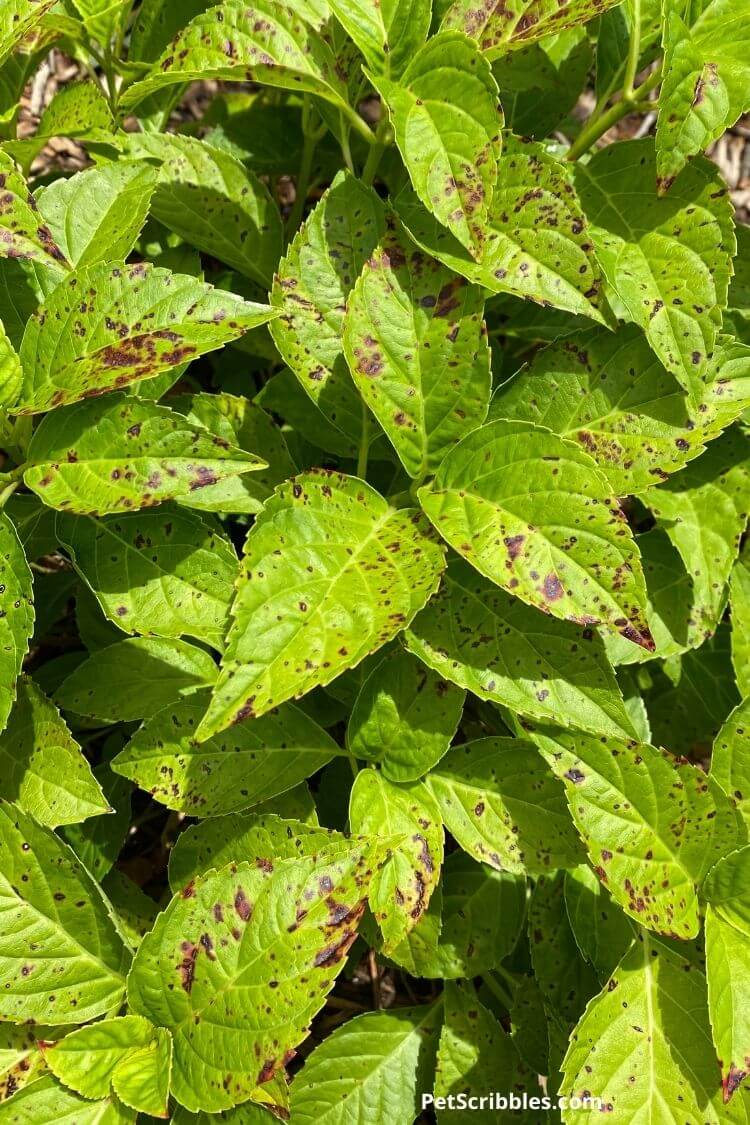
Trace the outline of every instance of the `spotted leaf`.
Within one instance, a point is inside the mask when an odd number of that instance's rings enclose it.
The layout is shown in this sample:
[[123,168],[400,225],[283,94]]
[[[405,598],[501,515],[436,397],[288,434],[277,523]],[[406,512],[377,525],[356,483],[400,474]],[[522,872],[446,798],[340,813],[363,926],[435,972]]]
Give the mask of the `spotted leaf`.
[[448,6],[441,27],[457,29],[476,40],[483,53],[489,58],[496,58],[511,50],[518,49],[545,37],[588,22],[615,5],[620,0],[544,0],[479,0],[454,0]]

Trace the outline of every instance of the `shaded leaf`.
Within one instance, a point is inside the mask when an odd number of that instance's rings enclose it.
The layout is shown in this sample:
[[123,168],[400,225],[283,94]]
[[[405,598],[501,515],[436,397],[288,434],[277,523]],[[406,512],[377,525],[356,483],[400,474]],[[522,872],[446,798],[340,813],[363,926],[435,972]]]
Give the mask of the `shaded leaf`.
[[23,547],[13,524],[5,512],[0,512],[0,629],[0,730],[5,727],[16,695],[16,682],[27,652],[34,625],[34,614],[32,577]]
[[564,893],[567,916],[577,945],[584,958],[592,964],[598,976],[600,983],[604,984],[633,941],[635,934],[633,924],[613,900],[601,881],[587,865],[581,865],[565,872]]
[[716,737],[711,756],[710,773],[739,810],[746,824],[750,827],[750,700],[746,699],[730,713]]
[[113,761],[113,769],[134,781],[167,806],[194,816],[216,816],[245,809],[284,792],[319,770],[340,751],[329,735],[302,711],[291,704],[284,704],[266,715],[238,725],[201,743],[196,742],[195,731],[206,708],[207,696],[203,693],[165,707],[138,731],[129,744]]
[[750,995],[748,987],[750,980],[750,953],[746,937],[716,914],[712,907],[708,906],[706,912],[706,967],[709,1015],[714,1043],[718,1053],[722,1074],[724,1101],[728,1102],[746,1076],[750,1067]]
[[[543,997],[564,1037],[583,1011],[587,1002],[597,989],[597,978],[591,965],[580,956],[573,931],[567,915],[564,890],[568,873],[560,871],[537,879],[528,904],[528,924],[530,956],[535,977]],[[550,1069],[556,1068],[557,1060],[553,1058],[555,1046],[555,1029],[551,1027]]]

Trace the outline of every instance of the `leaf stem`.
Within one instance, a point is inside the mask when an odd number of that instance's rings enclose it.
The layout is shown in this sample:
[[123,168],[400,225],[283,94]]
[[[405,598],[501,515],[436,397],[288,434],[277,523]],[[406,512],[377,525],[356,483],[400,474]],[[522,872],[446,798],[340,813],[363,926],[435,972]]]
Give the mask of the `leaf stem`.
[[286,233],[288,239],[296,232],[300,225],[302,218],[309,188],[315,147],[318,138],[311,127],[309,101],[306,96],[304,104],[302,117],[303,133],[303,150],[295,187],[295,201],[287,222]]
[[629,97],[624,96],[599,116],[594,116],[583,129],[567,153],[567,159],[572,162],[588,151],[596,142],[601,137],[620,120],[632,113],[647,108],[655,108],[656,102],[648,100],[647,96],[661,81],[661,67],[658,67]]
[[19,486],[21,483],[20,477],[19,479],[11,480],[0,493],[0,510],[2,510],[8,500]]
[[376,136],[357,112],[354,108],[347,103],[342,103],[340,109],[350,123],[355,132],[369,145],[374,145],[376,141]]
[[357,464],[357,475],[362,481],[366,479],[370,441],[369,410],[363,398],[362,401],[362,429]]
[[481,975],[481,979],[488,989],[509,1012],[512,1006],[512,998],[506,988],[498,982],[490,971]]
[[384,107],[381,108],[382,116],[379,122],[373,145],[370,149],[361,177],[362,183],[366,185],[371,186],[385,150],[390,141],[388,137],[389,125],[387,114]]
[[632,25],[630,34],[628,55],[623,83],[622,93],[623,99],[632,98],[640,54],[641,38],[641,0],[631,0]]
[[345,164],[348,170],[353,173],[354,169],[349,138],[350,126],[344,116],[343,112],[340,112],[339,118],[340,122],[340,133],[341,131],[340,145]]

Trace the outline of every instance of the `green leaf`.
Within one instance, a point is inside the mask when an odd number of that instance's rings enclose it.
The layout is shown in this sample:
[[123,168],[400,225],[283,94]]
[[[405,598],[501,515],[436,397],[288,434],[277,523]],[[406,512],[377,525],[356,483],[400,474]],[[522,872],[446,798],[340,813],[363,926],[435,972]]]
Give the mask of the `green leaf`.
[[344,335],[344,351],[354,383],[387,435],[409,475],[420,480],[434,472],[455,441],[485,421],[490,395],[489,352],[483,320],[484,299],[481,290],[454,274],[416,247],[393,214],[388,214],[386,234],[367,262],[347,302]]
[[518,739],[493,737],[480,739],[452,749],[429,774],[426,783],[436,801],[446,827],[459,845],[477,860],[500,870],[531,873],[577,865],[583,857],[580,844],[558,782],[532,743]]
[[53,291],[27,324],[19,354],[26,376],[19,413],[36,413],[151,377],[221,346],[273,317],[273,311],[183,275],[144,263],[128,265],[109,262],[78,269]]
[[120,931],[134,950],[147,931],[151,929],[158,912],[158,905],[150,896],[146,895],[140,887],[125,876],[116,866],[102,879],[102,887],[115,911]]
[[0,63],[4,62],[12,53],[27,34],[32,31],[53,4],[55,0],[7,0],[0,15]]
[[375,192],[347,173],[340,172],[293,239],[278,267],[271,294],[272,307],[282,310],[280,316],[271,322],[270,332],[281,357],[293,371],[307,395],[342,436],[358,445],[362,435],[362,404],[346,365],[342,345],[346,304],[357,278],[376,247],[385,227],[384,207]]
[[131,109],[147,96],[165,87],[194,80],[247,81],[315,94],[338,106],[345,104],[344,90],[336,69],[336,60],[330,47],[314,29],[297,16],[294,8],[276,0],[254,0],[250,7],[242,0],[226,0],[222,4],[196,16],[172,41],[144,78],[128,88],[121,98],[122,108]]
[[605,983],[622,957],[633,942],[635,931],[629,919],[612,900],[601,881],[588,866],[582,865],[565,872],[564,889],[565,904],[569,923],[579,950],[585,959],[592,964],[601,983]]
[[80,515],[104,515],[154,505],[166,500],[182,498],[229,477],[264,465],[255,455],[231,447],[225,440],[189,423],[176,412],[140,399],[123,395],[81,402],[45,417],[35,432],[28,451],[29,465],[24,474],[24,482],[49,506]]
[[656,1121],[746,1122],[746,1109],[739,1104],[729,1109],[721,1107],[719,1069],[712,1046],[708,1018],[705,976],[689,961],[642,930],[601,993],[591,1002],[574,1033],[563,1065],[565,1077],[560,1093],[569,1096],[600,1098],[605,1106],[612,1105],[611,1122]]
[[207,697],[203,693],[168,706],[142,727],[113,763],[115,771],[128,777],[168,807],[200,817],[221,815],[242,810],[284,792],[319,770],[340,751],[331,738],[301,710],[290,704],[283,704],[266,715],[238,725],[201,743],[196,742],[195,733],[206,707]]
[[289,698],[298,698],[314,687],[328,682],[388,641],[406,626],[436,589],[444,558],[423,517],[413,509],[393,510],[375,490],[357,478],[321,471],[304,474],[277,488],[248,534],[220,676],[207,714],[199,727],[198,738],[205,738],[242,719],[260,715]]
[[480,260],[475,260],[457,239],[426,212],[412,192],[402,190],[394,201],[403,223],[421,247],[453,270],[494,293],[507,293],[603,322],[599,308],[602,279],[586,219],[573,186],[569,168],[548,154],[543,145],[505,137],[505,151],[498,161],[498,181],[486,219],[485,240]]
[[[37,199],[40,214],[51,230],[56,243],[78,271],[100,263],[124,260],[132,250],[147,216],[152,195],[157,179],[157,171],[142,162],[127,162],[91,168],[66,179],[59,179],[42,189]],[[93,284],[99,286],[103,283],[94,279]],[[86,279],[81,279],[78,284],[86,284]]]
[[0,576],[2,580],[0,592],[0,731],[5,727],[16,696],[16,682],[29,646],[34,624],[33,589],[31,572],[22,546],[14,526],[5,512],[0,512]]
[[712,784],[699,767],[678,762],[664,751],[636,742],[569,734],[560,730],[537,730],[533,736],[556,775],[564,782],[571,814],[585,844],[592,865],[614,899],[636,921],[656,931],[682,940],[697,936],[699,927],[697,891],[703,878],[715,859],[736,845],[738,826],[721,790]]
[[650,651],[654,645],[644,615],[645,589],[638,551],[619,505],[592,459],[572,443],[527,422],[494,421],[466,436],[445,458],[432,483],[418,492],[423,508],[441,535],[483,575],[524,601],[556,617],[586,625],[602,623]]
[[464,979],[478,975],[499,965],[517,944],[524,918],[526,894],[525,880],[507,872],[501,872],[477,863],[459,850],[446,857],[440,884],[428,910],[406,939],[393,951],[392,958],[396,964],[405,967],[411,976],[433,979]]
[[750,952],[746,937],[720,917],[709,905],[706,910],[706,965],[709,1013],[714,1043],[718,1053],[722,1074],[724,1101],[728,1102],[748,1073],[750,1053],[750,992],[747,985],[750,980]]
[[750,109],[750,65],[747,59],[745,29],[750,18],[750,4],[745,0],[705,0],[686,8],[670,0],[664,7],[664,76],[659,101],[659,112],[656,135],[657,163],[660,187],[665,192],[691,156],[703,150]]
[[340,847],[343,837],[335,831],[266,813],[255,813],[212,817],[190,827],[180,835],[170,853],[169,868],[169,882],[175,894],[197,877],[212,869],[219,869],[234,861],[244,861],[255,863],[270,859],[292,859],[302,855],[320,855],[328,849]]
[[[351,1121],[391,1121],[411,1125],[421,1111],[421,1095],[429,1088],[436,1050],[441,1009],[439,1004],[363,1013],[337,1028],[315,1048],[292,1083],[291,1092],[292,1119],[300,1125],[343,1125]],[[346,1068],[341,1067],[341,1059],[346,1059]]]
[[380,764],[384,774],[390,781],[401,782],[416,780],[433,767],[448,750],[462,714],[465,693],[414,658],[411,654],[400,649],[384,657],[363,683],[350,716],[347,731],[347,746],[353,757]]
[[[150,717],[160,710],[173,704],[183,695],[192,693],[213,682],[217,669],[210,656],[201,649],[178,640],[147,638],[129,638],[98,651],[80,664],[55,692],[55,700],[62,709],[108,722],[130,721]],[[112,691],[113,683],[117,683],[117,692]]]
[[394,784],[372,768],[358,772],[351,791],[349,815],[350,830],[363,835],[402,838],[385,864],[373,877],[369,897],[370,906],[382,932],[384,952],[391,953],[417,924],[427,908],[441,873],[444,846],[442,818],[437,804],[422,782]]
[[131,804],[132,786],[129,781],[113,773],[108,759],[111,753],[105,742],[105,758],[93,771],[95,779],[100,785],[111,810],[111,816],[93,818],[81,824],[72,825],[65,830],[64,837],[89,872],[100,883],[115,864],[128,836],[131,819]]
[[483,254],[489,210],[498,174],[497,161],[500,154],[500,130],[504,121],[497,100],[498,91],[489,65],[473,43],[460,33],[444,32],[432,37],[411,59],[398,83],[384,77],[371,78],[388,107],[398,146],[417,195],[438,221],[449,229],[475,259]]
[[0,898],[6,922],[0,935],[0,1017],[17,1022],[31,1020],[52,1025],[75,1024],[98,1017],[119,1004],[124,991],[123,966],[124,948],[97,887],[70,849],[50,829],[44,828],[15,806],[0,803]]
[[264,183],[232,155],[195,138],[170,134],[141,133],[130,135],[127,151],[134,157],[158,161],[158,184],[151,203],[151,213],[157,220],[203,252],[231,266],[266,289],[270,286],[282,249],[283,233],[278,208]]
[[166,637],[190,636],[203,640],[221,650],[237,566],[236,554],[230,540],[191,511],[160,509],[101,519],[65,517],[59,520],[60,542],[71,552],[76,568],[94,593],[107,618],[125,632]]
[[743,698],[750,695],[750,569],[747,564],[748,554],[744,552],[731,571],[730,580],[730,610],[732,634],[732,658],[737,686]]
[[530,956],[535,978],[552,1018],[550,1029],[551,1035],[550,1069],[556,1069],[558,1060],[553,1058],[555,1033],[559,1028],[565,1040],[569,1030],[583,1012],[587,1002],[597,989],[597,979],[592,967],[580,955],[566,909],[565,888],[568,873],[561,871],[537,878],[528,903],[528,927]]
[[[55,242],[52,233],[42,220],[36,203],[25,181],[11,158],[0,151],[0,258],[22,259],[38,262],[53,270],[60,277],[70,267],[62,251]],[[14,0],[14,6],[32,7],[32,0]],[[37,0],[35,8],[46,5],[46,0]],[[0,37],[3,28],[0,24]]]
[[49,1068],[64,1085],[89,1099],[104,1099],[113,1091],[125,1105],[151,1116],[166,1117],[171,1063],[171,1041],[169,1033],[138,1016],[130,1015],[124,1017],[109,1019],[75,1030],[56,1043],[44,1045],[44,1056]]
[[696,646],[713,634],[726,604],[728,579],[739,551],[740,538],[745,528],[750,497],[750,451],[746,438],[740,433],[733,431],[723,435],[711,444],[704,455],[671,480],[649,492],[644,499],[678,551],[692,580],[694,604],[688,629],[689,644]]
[[691,421],[680,386],[655,357],[640,330],[634,326],[625,326],[615,334],[599,327],[570,337],[542,350],[515,377],[498,388],[490,407],[490,419],[503,418],[541,425],[578,445],[593,458],[615,496],[641,492],[666,478],[704,451],[705,430]]
[[405,634],[408,648],[438,674],[481,698],[509,707],[515,712],[533,719],[545,720],[605,734],[634,733],[599,635],[542,614],[488,582],[462,559],[451,559],[440,589]]
[[744,846],[721,858],[708,874],[704,886],[704,896],[716,915],[746,936],[750,938],[750,895],[748,891],[750,874],[750,846]]
[[170,0],[144,0],[137,12],[131,31],[128,58],[137,61],[154,61],[177,33],[193,18],[212,6],[209,0],[187,0],[176,7]]
[[21,390],[23,375],[20,360],[0,320],[0,407],[4,410],[15,405]]
[[595,154],[587,164],[576,166],[576,185],[591,228],[591,236],[613,299],[617,301],[624,317],[643,328],[651,346],[667,370],[675,376],[686,391],[694,408],[700,401],[709,361],[721,326],[721,309],[726,305],[731,257],[736,250],[731,206],[726,187],[714,165],[704,160],[695,161],[679,175],[666,198],[658,197],[656,189],[656,158],[652,138],[608,146]]
[[323,1005],[356,934],[374,864],[380,860],[377,852],[358,843],[343,843],[337,856],[320,865],[308,857],[264,865],[234,864],[196,879],[189,892],[173,899],[139,949],[127,984],[130,1008],[173,1032],[174,1046],[173,1094],[187,1109],[217,1112],[249,1099],[258,1082],[267,1082],[283,1064],[284,1055],[306,1036],[309,1022]]
[[[457,1099],[482,1097],[492,1090],[513,1091],[532,1079],[519,1057],[513,1040],[503,1029],[492,1013],[479,1002],[471,981],[461,985],[448,981],[445,991],[445,1018],[440,1038],[433,1098]],[[477,1118],[472,1108],[463,1108],[459,1105],[455,1108],[449,1105],[438,1110],[438,1121],[452,1125],[468,1125]],[[508,1120],[508,1111],[481,1108],[482,1122],[491,1125]]]
[[563,5],[554,0],[512,0],[502,4],[490,2],[476,5],[474,0],[453,0],[444,16],[442,26],[458,29],[477,41],[487,58],[494,58],[544,37],[588,22],[616,4],[620,0],[568,0]]
[[[57,137],[75,138],[85,143],[93,143],[119,149],[120,142],[115,121],[110,107],[100,86],[95,81],[77,81],[68,85],[60,87],[42,112],[37,129],[33,135],[4,143],[4,151],[18,161],[27,171],[50,140]],[[52,181],[54,185],[65,184],[65,180]],[[148,208],[148,194],[144,205]],[[54,231],[56,239],[60,231]]]
[[135,1112],[123,1106],[113,1098],[92,1102],[84,1099],[61,1085],[51,1076],[44,1076],[23,1089],[1,1111],[4,1125],[131,1125],[136,1119]]
[[57,709],[31,680],[23,677],[18,681],[18,695],[7,726],[0,738],[1,790],[3,798],[16,803],[39,823],[54,828],[110,812],[109,805],[79,745],[72,737]]
[[587,34],[580,27],[544,37],[543,41],[524,46],[496,59],[491,69],[500,89],[500,100],[504,110],[507,125],[515,134],[540,140],[551,133],[567,117],[579,98],[592,65],[592,49]]
[[431,0],[385,0],[385,3],[374,5],[365,0],[328,0],[331,10],[363,55],[368,67],[374,74],[398,77],[427,38],[431,16]]
[[731,712],[716,737],[711,756],[710,774],[730,798],[740,812],[746,824],[750,827],[750,700],[746,699]]

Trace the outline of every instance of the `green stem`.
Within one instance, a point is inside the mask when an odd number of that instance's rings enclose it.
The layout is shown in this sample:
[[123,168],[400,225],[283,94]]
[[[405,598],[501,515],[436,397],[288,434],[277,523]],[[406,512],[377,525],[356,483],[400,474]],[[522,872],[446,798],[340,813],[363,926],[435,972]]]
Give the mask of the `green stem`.
[[629,97],[623,97],[600,116],[591,118],[567,153],[567,159],[571,161],[575,160],[588,151],[596,142],[601,137],[620,120],[632,113],[647,108],[654,108],[657,103],[647,100],[647,96],[661,81],[661,68],[657,68]]
[[295,201],[287,223],[287,238],[291,237],[299,228],[302,218],[309,188],[315,147],[317,140],[316,135],[311,128],[309,105],[306,98],[303,113],[303,129],[304,133],[303,148],[299,171],[296,180]]
[[16,479],[7,484],[0,494],[0,510],[4,507],[7,501],[21,484],[21,479]]
[[364,184],[369,186],[373,183],[380,161],[389,142],[388,135],[389,126],[387,115],[383,106],[383,115],[380,121],[362,173],[361,179]]
[[352,106],[345,104],[339,108],[356,133],[369,145],[373,145],[376,139],[375,135]]
[[357,464],[357,476],[363,480],[367,479],[366,478],[370,441],[369,412],[366,404],[362,398],[362,417],[361,434]]
[[629,49],[622,90],[623,99],[632,98],[640,54],[641,40],[641,0],[631,0],[632,24],[629,45]]
[[340,142],[342,153],[347,169],[353,173],[354,169],[349,139],[350,126],[344,116],[343,112],[339,113],[341,138]]

